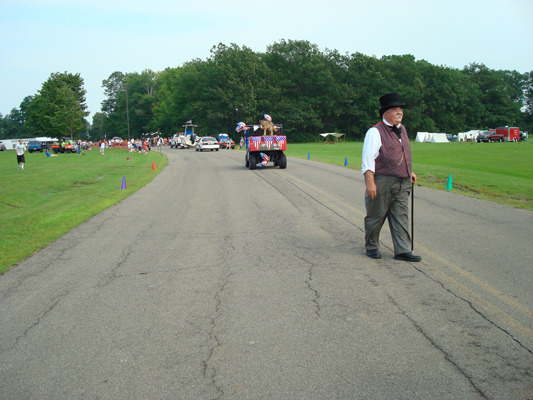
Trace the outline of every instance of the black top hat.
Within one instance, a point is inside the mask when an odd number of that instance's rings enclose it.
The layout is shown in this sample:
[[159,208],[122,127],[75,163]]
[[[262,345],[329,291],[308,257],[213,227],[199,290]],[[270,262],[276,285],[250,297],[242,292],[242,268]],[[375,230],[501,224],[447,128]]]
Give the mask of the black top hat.
[[405,105],[406,104],[401,104],[397,93],[389,93],[387,94],[382,96],[379,100],[381,105],[381,109],[379,110],[380,116],[383,116],[383,113],[389,109],[396,107],[404,107]]

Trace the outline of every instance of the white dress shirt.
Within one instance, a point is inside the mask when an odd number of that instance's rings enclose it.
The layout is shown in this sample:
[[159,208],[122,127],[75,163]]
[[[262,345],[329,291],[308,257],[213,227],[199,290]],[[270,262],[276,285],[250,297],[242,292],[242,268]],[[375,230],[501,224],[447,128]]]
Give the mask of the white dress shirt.
[[[365,136],[362,155],[362,168],[361,170],[363,174],[368,170],[369,170],[375,173],[375,159],[379,156],[379,151],[382,145],[381,138],[380,134],[377,128],[371,127],[367,132]],[[393,126],[384,119],[383,118],[383,123],[387,125],[392,127]],[[401,127],[400,123],[397,127]],[[398,140],[401,142],[401,139]]]

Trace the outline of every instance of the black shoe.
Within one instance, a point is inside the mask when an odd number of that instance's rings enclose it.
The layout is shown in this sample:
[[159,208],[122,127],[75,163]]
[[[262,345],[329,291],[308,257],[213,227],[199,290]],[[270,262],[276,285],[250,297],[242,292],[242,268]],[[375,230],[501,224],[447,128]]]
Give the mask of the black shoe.
[[370,250],[366,250],[366,255],[371,258],[376,259],[381,259],[381,255],[378,249],[374,249]]
[[394,257],[394,259],[399,260],[407,261],[412,262],[417,262],[421,261],[422,258],[420,256],[414,255],[410,252],[405,253],[399,254]]

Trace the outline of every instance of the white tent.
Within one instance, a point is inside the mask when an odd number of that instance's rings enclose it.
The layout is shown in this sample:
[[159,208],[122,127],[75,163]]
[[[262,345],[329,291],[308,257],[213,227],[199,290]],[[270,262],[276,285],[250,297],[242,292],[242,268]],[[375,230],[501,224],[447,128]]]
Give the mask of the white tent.
[[426,138],[428,134],[428,132],[417,132],[417,135],[415,141],[418,142],[426,142]]
[[449,141],[447,138],[445,133],[429,133],[430,137],[428,138],[428,142],[435,143],[449,143]]
[[459,132],[457,137],[457,141],[461,142],[472,141],[476,141],[478,134],[479,136],[480,130],[471,130],[467,132]]
[[448,143],[449,141],[447,138],[445,133],[436,133],[422,132],[418,132],[415,140],[416,142],[435,143]]
[[322,134],[318,134],[326,139],[328,135],[333,135],[331,136],[335,137],[335,141],[338,142],[338,139],[346,134],[342,133],[320,133]]

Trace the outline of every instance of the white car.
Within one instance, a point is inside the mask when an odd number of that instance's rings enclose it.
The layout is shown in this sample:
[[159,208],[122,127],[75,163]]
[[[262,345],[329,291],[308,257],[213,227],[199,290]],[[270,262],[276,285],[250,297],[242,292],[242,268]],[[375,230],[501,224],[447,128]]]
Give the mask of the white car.
[[220,146],[217,140],[213,137],[202,137],[196,144],[196,151],[210,150],[212,151],[214,150],[219,151]]

